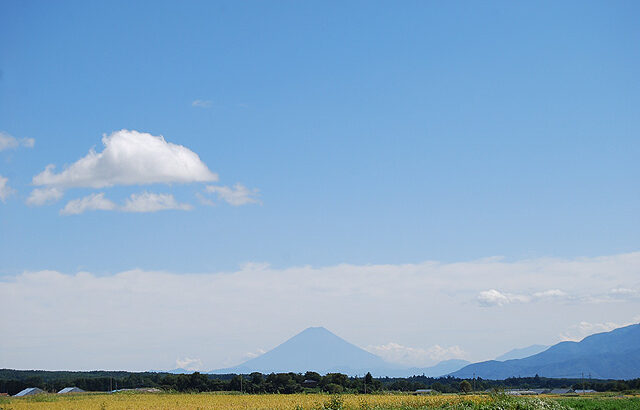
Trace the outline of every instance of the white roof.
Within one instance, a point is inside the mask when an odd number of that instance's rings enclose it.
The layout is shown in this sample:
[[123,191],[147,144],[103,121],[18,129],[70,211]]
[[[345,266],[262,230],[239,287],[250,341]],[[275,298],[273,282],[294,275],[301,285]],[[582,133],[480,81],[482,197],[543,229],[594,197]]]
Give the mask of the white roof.
[[43,393],[44,393],[44,391],[36,387],[29,387],[31,388],[26,388],[15,395],[14,397],[18,397],[36,394]]
[[59,391],[58,394],[73,393],[78,393],[85,392],[84,390],[77,387],[66,387]]

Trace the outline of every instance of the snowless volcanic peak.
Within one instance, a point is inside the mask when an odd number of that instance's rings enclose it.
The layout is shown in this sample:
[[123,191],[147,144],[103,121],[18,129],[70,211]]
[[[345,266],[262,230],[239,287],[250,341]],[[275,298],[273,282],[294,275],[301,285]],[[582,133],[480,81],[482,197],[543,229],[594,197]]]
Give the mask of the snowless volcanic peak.
[[339,372],[353,374],[385,368],[391,366],[379,357],[360,348],[344,340],[323,327],[309,327],[273,349],[234,368],[217,370],[216,373],[226,372],[249,372],[256,371],[264,373],[277,372],[298,372],[315,371],[320,373]]

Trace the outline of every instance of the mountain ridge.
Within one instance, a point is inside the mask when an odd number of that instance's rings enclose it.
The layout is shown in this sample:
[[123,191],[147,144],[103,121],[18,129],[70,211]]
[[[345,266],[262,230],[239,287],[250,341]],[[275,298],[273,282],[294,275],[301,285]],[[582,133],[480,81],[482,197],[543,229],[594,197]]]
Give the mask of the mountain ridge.
[[538,375],[544,377],[569,378],[582,377],[590,374],[593,378],[612,379],[627,379],[640,377],[640,324],[634,324],[605,332],[597,333],[586,337],[578,342],[566,341],[555,344],[544,351],[525,358],[502,361],[494,360],[471,364],[449,375],[464,378],[476,376],[486,379],[503,379],[511,377],[525,377]]

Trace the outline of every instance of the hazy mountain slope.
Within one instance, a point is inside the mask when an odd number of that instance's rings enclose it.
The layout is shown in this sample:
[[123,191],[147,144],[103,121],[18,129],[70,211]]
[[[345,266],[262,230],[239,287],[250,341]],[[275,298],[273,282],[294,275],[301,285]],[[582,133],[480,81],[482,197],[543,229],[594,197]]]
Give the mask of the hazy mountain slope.
[[451,359],[449,360],[442,361],[437,364],[433,366],[421,368],[413,367],[407,370],[403,371],[402,375],[405,377],[409,376],[418,375],[424,375],[428,377],[437,377],[445,375],[458,370],[470,364],[470,362],[466,360],[458,359]]
[[497,361],[502,361],[525,358],[539,353],[544,351],[549,348],[549,346],[543,345],[534,344],[523,348],[519,348],[513,349],[493,359]]
[[476,376],[488,379],[502,379],[510,377],[539,375],[549,377],[578,377],[590,375],[595,378],[609,378],[624,379],[640,377],[640,324],[635,324],[608,332],[591,335],[578,342],[562,342],[552,346],[545,351],[523,359],[508,360],[503,362],[493,360],[469,365],[458,371],[452,373],[453,376],[466,378]]

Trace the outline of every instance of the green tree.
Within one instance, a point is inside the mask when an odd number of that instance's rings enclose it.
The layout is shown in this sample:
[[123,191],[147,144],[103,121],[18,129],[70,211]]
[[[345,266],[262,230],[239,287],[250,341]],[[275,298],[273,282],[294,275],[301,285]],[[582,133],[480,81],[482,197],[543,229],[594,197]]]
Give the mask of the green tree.
[[471,392],[472,388],[472,386],[470,382],[466,380],[464,380],[460,382],[459,386],[459,390],[462,392],[466,393]]
[[368,372],[365,376],[364,381],[367,385],[371,385],[373,382],[373,378],[370,372]]

